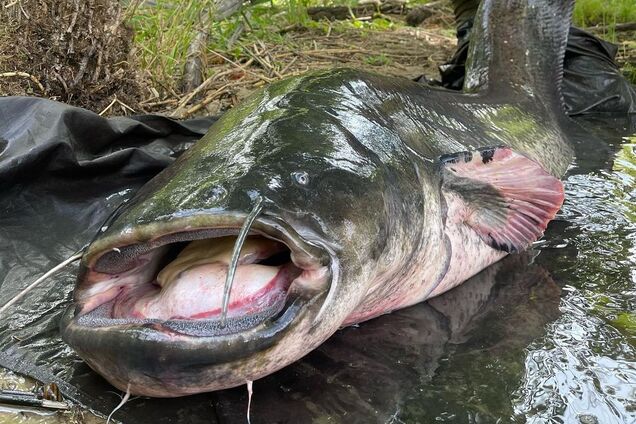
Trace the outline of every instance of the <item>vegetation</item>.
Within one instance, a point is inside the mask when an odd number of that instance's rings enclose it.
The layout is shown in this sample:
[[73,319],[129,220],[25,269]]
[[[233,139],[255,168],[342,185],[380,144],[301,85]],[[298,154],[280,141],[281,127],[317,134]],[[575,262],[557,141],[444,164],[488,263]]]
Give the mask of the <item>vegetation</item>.
[[[379,14],[375,19],[364,20],[354,19],[339,21],[317,21],[310,19],[307,11],[308,7],[326,4],[352,6],[358,2],[351,0],[321,1],[314,0],[255,0],[240,12],[222,21],[208,24],[210,32],[209,49],[237,61],[250,56],[245,47],[256,42],[293,45],[294,37],[286,36],[289,31],[313,31],[319,34],[327,35],[353,29],[362,32],[391,30],[404,24],[387,18]],[[151,5],[139,6],[129,22],[134,30],[135,36],[136,54],[141,68],[152,80],[155,84],[174,91],[173,82],[179,78],[183,69],[189,47],[197,31],[201,29],[202,14],[210,12],[213,3],[211,0],[157,0]],[[380,53],[368,59],[369,64],[388,64],[390,59]],[[414,4],[423,4],[429,0],[415,0]]]
[[[174,116],[182,117],[189,116],[205,107],[209,115],[232,106],[242,99],[243,94],[271,81],[310,70],[336,66],[351,66],[371,69],[387,74],[414,78],[426,73],[436,76],[438,64],[452,54],[455,42],[452,10],[449,3],[436,6],[436,15],[428,20],[426,28],[416,30],[405,25],[405,13],[373,11],[373,5],[367,15],[332,21],[311,19],[307,8],[328,5],[357,7],[358,1],[338,0],[329,3],[317,0],[254,0],[229,18],[219,21],[213,20],[213,0],[158,0],[139,5],[128,21],[135,33],[135,48],[133,56],[137,58],[137,66],[150,82],[146,85],[154,93],[144,99],[142,106],[144,111],[153,112],[169,109]],[[190,90],[182,90],[179,84],[188,58],[188,50],[204,27],[209,31],[207,49],[200,55],[203,63],[203,81],[209,81],[195,96],[189,97]],[[411,0],[410,7],[427,2],[424,0]],[[426,31],[426,35],[416,35],[416,31]]]
[[[349,20],[332,22],[311,20],[307,12],[308,6],[341,5],[352,7],[357,4],[357,0],[255,0],[240,12],[225,20],[211,23],[209,49],[237,61],[249,56],[244,47],[258,41],[266,43],[283,44],[293,43],[293,37],[285,36],[287,30],[305,29],[329,34],[351,29],[379,31],[392,30],[399,26],[404,26],[403,22],[385,18],[380,13],[375,19],[365,20],[353,18]],[[209,13],[213,6],[213,0],[157,0],[151,4],[139,6],[130,20],[135,33],[135,43],[140,66],[157,87],[163,87],[165,92],[176,91],[175,84],[182,72],[187,55],[188,48],[197,31],[201,29],[202,14]],[[613,27],[618,23],[636,21],[636,3],[632,0],[577,0],[574,15],[574,23],[580,27],[603,26],[602,35],[613,41],[617,41]],[[381,53],[370,55],[365,62],[371,65],[383,65],[391,62],[391,58]],[[439,28],[440,33],[451,39],[453,32],[452,15],[448,16],[445,29]],[[633,65],[626,68],[626,76],[636,78]],[[411,7],[428,2],[428,0],[413,0],[408,3]]]
[[589,27],[595,25],[600,25],[612,27],[618,23],[632,22],[636,22],[636,2],[633,0],[576,0],[573,18],[575,25],[582,27]]

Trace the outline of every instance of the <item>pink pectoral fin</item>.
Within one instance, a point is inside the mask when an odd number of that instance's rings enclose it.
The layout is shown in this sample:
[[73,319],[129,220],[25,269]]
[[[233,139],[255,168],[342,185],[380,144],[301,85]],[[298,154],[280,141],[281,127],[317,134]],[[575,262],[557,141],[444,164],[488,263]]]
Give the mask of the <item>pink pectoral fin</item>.
[[523,250],[540,237],[563,203],[564,191],[562,182],[545,171],[540,165],[524,156],[516,153],[506,147],[494,147],[471,152],[462,152],[440,157],[442,167],[443,190],[456,196],[459,200],[448,207],[461,210],[448,210],[449,214],[462,221],[478,233],[482,240],[494,248],[508,252]]

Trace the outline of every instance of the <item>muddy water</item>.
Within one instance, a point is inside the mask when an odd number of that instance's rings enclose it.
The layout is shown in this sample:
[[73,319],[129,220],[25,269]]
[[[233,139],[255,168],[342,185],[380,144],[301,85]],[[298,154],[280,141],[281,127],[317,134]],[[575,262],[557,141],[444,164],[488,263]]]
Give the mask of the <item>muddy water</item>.
[[[431,301],[342,331],[301,361],[269,377],[255,382],[251,412],[252,423],[291,422],[337,423],[400,422],[499,423],[636,423],[636,141],[634,125],[615,119],[595,120],[587,129],[602,139],[582,138],[577,146],[577,159],[566,179],[566,203],[544,238],[532,251],[506,258],[453,291]],[[245,387],[175,400],[134,399],[116,416],[128,422],[245,422],[247,399]],[[0,408],[0,422],[95,422],[84,409],[66,414],[43,415]],[[0,376],[3,385],[30,385],[20,377],[7,372]],[[108,386],[99,382],[94,394],[112,398],[112,406],[118,403],[116,394],[107,394]]]

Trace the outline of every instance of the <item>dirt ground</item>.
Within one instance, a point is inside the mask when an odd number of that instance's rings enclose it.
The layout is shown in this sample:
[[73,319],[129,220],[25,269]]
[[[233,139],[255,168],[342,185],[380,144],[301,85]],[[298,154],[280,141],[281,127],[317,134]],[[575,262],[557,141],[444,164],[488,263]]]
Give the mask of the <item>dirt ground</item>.
[[453,54],[456,40],[440,33],[439,28],[430,29],[401,27],[391,31],[369,31],[363,32],[352,29],[329,34],[316,30],[293,31],[286,34],[291,41],[279,44],[256,43],[244,47],[250,52],[243,63],[231,61],[215,52],[209,52],[205,60],[215,71],[200,87],[200,92],[180,97],[175,96],[164,100],[146,100],[139,104],[144,111],[169,111],[175,117],[185,117],[200,113],[216,114],[238,103],[255,89],[275,80],[313,70],[337,67],[349,67],[370,70],[381,74],[414,78],[424,74],[433,77],[437,75],[437,66]]
[[38,0],[20,0],[16,1],[0,1],[0,95],[32,95],[46,97],[97,110],[115,96],[135,102],[141,91],[135,67],[128,61],[132,43],[132,31],[124,24],[126,16],[118,1],[106,0],[59,1],[54,2]]

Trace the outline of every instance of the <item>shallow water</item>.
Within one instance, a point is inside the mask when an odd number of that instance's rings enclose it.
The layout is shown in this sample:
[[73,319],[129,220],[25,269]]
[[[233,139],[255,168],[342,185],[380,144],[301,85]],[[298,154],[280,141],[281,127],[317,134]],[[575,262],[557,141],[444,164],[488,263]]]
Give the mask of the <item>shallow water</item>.
[[[544,238],[532,251],[509,257],[487,269],[457,289],[431,301],[341,331],[301,361],[255,383],[251,412],[252,423],[290,422],[345,423],[369,422],[420,423],[636,423],[636,136],[622,137],[636,132],[634,123],[598,118],[587,128],[602,139],[585,138],[577,146],[577,159],[565,179],[566,201],[556,220],[551,223]],[[133,422],[245,422],[247,398],[245,387],[226,391],[172,400],[135,399],[125,406],[122,416]],[[71,380],[80,387],[108,398],[114,407],[119,399],[113,394],[107,394],[108,386],[86,369],[75,368]],[[0,423],[18,418],[25,422],[83,422],[77,414],[49,416],[21,415],[0,409]],[[0,375],[5,385],[17,377]]]

